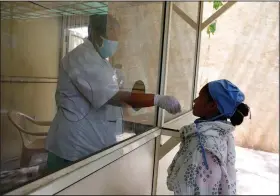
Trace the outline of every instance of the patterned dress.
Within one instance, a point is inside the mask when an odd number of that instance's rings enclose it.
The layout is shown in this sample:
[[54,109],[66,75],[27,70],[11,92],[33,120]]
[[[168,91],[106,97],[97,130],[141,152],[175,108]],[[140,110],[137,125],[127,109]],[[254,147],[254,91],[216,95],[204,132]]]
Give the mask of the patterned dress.
[[[168,169],[167,185],[169,190],[174,192],[175,195],[236,195],[236,180],[235,157],[235,146],[232,132],[235,128],[228,121],[205,121],[202,122],[185,126],[180,130],[181,140],[180,150],[177,153]],[[205,153],[205,160],[203,157],[203,150]]]

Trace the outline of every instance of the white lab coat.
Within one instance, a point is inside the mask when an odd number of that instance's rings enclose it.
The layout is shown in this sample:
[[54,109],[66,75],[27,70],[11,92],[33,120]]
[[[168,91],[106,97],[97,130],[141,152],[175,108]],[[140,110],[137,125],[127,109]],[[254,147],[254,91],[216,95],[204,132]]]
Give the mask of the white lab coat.
[[46,143],[46,149],[51,152],[64,159],[72,161],[76,161],[113,144],[116,142],[116,134],[122,133],[122,108],[106,104],[119,90],[116,74],[114,74],[114,70],[108,61],[102,59],[88,39],[85,39],[83,44],[78,46],[64,57],[60,65],[58,82],[57,86],[56,95],[57,112],[49,131]]

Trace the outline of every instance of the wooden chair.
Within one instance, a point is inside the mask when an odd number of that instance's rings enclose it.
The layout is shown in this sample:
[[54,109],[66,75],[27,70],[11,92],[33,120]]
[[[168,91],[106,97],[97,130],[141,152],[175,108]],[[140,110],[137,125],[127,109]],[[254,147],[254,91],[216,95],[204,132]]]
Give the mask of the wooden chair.
[[27,115],[17,111],[11,111],[9,112],[8,113],[8,118],[17,129],[19,131],[22,141],[22,150],[20,164],[21,167],[28,167],[32,157],[34,154],[46,152],[45,147],[45,140],[48,133],[48,131],[39,131],[39,128],[42,129],[42,127],[50,126],[51,125],[51,121],[39,121]]

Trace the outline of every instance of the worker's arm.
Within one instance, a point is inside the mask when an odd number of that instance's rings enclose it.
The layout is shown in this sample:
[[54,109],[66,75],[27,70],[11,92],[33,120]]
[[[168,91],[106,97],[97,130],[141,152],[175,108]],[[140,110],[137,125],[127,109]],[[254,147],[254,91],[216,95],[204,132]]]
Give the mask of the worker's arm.
[[[93,108],[97,109],[101,107],[107,103],[112,105],[116,105],[120,106],[125,103],[135,108],[149,107],[153,106],[157,106],[168,111],[170,113],[174,114],[180,112],[181,108],[180,104],[176,98],[169,96],[165,96],[150,94],[136,93],[124,91],[120,91],[117,83],[114,79],[112,72],[107,72],[99,66],[94,66],[90,69],[81,69],[77,66],[73,66],[65,70],[73,83],[81,94],[92,104]],[[72,61],[76,61],[75,57]]]
[[173,97],[169,96],[164,96],[152,94],[135,93],[131,92],[120,91],[106,103],[114,105],[119,105],[123,103],[125,103],[135,108],[149,107],[154,106],[158,106],[163,109],[167,110],[170,113],[175,114],[181,112],[181,106],[177,99]]
[[108,101],[109,104],[116,105],[121,105],[119,104],[125,103],[135,108],[151,107],[155,105],[154,100],[155,95],[153,94],[136,93],[132,92],[120,91]]

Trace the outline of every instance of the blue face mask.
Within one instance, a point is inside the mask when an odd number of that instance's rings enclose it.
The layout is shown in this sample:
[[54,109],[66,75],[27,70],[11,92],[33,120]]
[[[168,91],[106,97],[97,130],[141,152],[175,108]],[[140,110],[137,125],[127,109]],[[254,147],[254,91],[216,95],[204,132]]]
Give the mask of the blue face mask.
[[101,47],[97,47],[99,48],[99,52],[102,58],[104,58],[104,59],[109,57],[114,56],[112,55],[116,52],[118,44],[118,41],[114,41],[106,39],[102,37],[101,38],[103,39],[103,43]]

